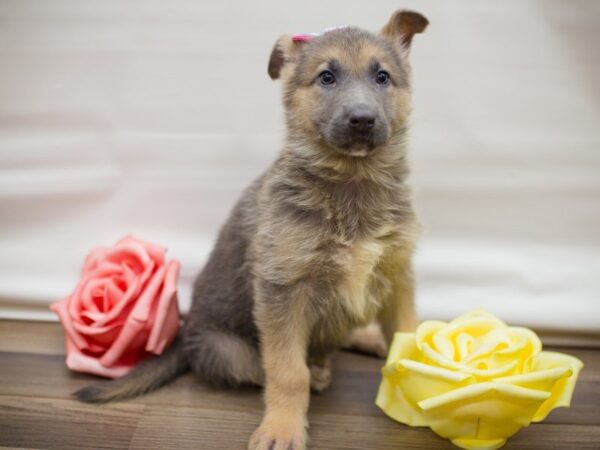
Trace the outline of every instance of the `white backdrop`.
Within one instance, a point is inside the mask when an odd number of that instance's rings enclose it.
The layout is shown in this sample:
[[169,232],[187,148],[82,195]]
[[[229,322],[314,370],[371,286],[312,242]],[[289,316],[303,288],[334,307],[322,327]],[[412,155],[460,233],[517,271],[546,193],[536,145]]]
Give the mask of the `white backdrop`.
[[261,172],[276,155],[283,131],[278,85],[266,76],[267,57],[276,38],[282,33],[316,31],[333,25],[354,24],[378,30],[397,7],[409,6],[427,15],[432,27],[413,42],[414,108],[411,152],[416,200],[425,231],[417,254],[418,308],[424,318],[448,318],[474,307],[486,307],[508,321],[552,329],[600,331],[600,26],[600,3],[591,1],[347,1],[174,1],[0,0],[0,317],[52,318],[45,305],[73,289],[85,253],[96,244],[110,244],[128,232],[165,245],[182,262],[181,303],[187,309],[191,279],[203,264],[220,226],[243,187]]

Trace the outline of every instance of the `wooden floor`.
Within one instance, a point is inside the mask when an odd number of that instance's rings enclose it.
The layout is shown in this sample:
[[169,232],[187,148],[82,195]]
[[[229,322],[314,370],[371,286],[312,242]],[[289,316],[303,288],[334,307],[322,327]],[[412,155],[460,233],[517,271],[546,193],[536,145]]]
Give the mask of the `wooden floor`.
[[[209,388],[188,375],[157,392],[135,400],[104,406],[85,405],[71,399],[70,393],[92,381],[93,377],[71,373],[65,368],[61,328],[55,324],[0,321],[0,446],[22,448],[46,448],[69,449],[100,448],[233,450],[246,448],[247,439],[260,420],[262,407],[260,393],[258,389],[218,390]],[[311,442],[310,449],[334,450],[339,449],[371,450],[450,449],[454,447],[425,428],[412,428],[392,422],[373,404],[380,377],[379,372],[382,361],[365,356],[344,352],[336,356],[334,382],[330,391],[312,397],[309,416]],[[549,450],[560,449],[579,450],[600,448],[600,349],[566,348],[562,349],[581,358],[585,364],[575,395],[572,408],[555,410],[544,423],[533,425],[521,431],[509,441],[505,449]]]

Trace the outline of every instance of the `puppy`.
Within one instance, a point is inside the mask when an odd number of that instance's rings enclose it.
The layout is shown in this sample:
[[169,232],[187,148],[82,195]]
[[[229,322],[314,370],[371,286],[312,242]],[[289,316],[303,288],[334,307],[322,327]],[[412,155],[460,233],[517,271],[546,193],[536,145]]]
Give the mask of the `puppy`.
[[[302,42],[285,35],[276,42],[267,68],[270,77],[282,80],[287,129],[286,139],[278,158],[262,176],[246,189],[222,229],[209,260],[195,282],[192,308],[177,339],[162,356],[146,361],[122,379],[84,388],[75,394],[85,402],[104,402],[134,396],[155,389],[189,369],[211,384],[231,386],[251,384],[264,386],[266,410],[261,424],[250,439],[249,450],[298,450],[306,448],[307,412],[310,388],[322,391],[330,382],[329,356],[346,343],[384,355],[395,331],[412,329],[415,324],[411,256],[418,229],[407,183],[406,139],[410,106],[410,67],[407,59],[413,34],[422,32],[429,22],[418,13],[398,10],[377,35],[355,28],[336,29]],[[379,323],[386,342],[379,342],[370,329],[359,329],[375,321]]]

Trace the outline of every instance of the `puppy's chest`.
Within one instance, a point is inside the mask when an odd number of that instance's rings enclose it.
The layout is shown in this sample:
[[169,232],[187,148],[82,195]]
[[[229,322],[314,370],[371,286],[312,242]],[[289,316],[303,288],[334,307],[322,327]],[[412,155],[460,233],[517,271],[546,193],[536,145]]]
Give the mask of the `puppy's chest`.
[[387,247],[380,239],[373,237],[358,239],[348,245],[339,246],[334,252],[333,259],[340,271],[340,276],[336,288],[339,297],[337,306],[343,309],[345,313],[354,321],[363,322],[371,320],[379,305],[381,299],[377,298],[374,287],[377,267]]

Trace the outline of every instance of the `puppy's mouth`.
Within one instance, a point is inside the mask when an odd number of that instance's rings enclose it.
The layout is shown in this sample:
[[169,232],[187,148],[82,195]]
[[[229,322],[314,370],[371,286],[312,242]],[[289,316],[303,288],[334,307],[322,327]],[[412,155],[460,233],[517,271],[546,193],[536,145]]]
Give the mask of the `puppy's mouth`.
[[372,136],[363,136],[356,138],[357,137],[352,138],[351,136],[347,143],[345,143],[339,147],[341,152],[350,156],[357,157],[364,157],[373,152],[374,152],[377,147],[375,140]]
[[315,124],[322,139],[339,154],[351,157],[364,158],[374,153],[380,148],[386,144],[389,138],[389,125],[378,116],[374,117],[369,122],[355,123],[345,115],[337,115],[327,120],[320,121]]
[[378,130],[374,130],[364,133],[358,133],[347,130],[344,132],[335,132],[328,135],[324,135],[325,140],[338,151],[337,152],[347,156],[363,158],[375,152],[387,142],[387,133]]

